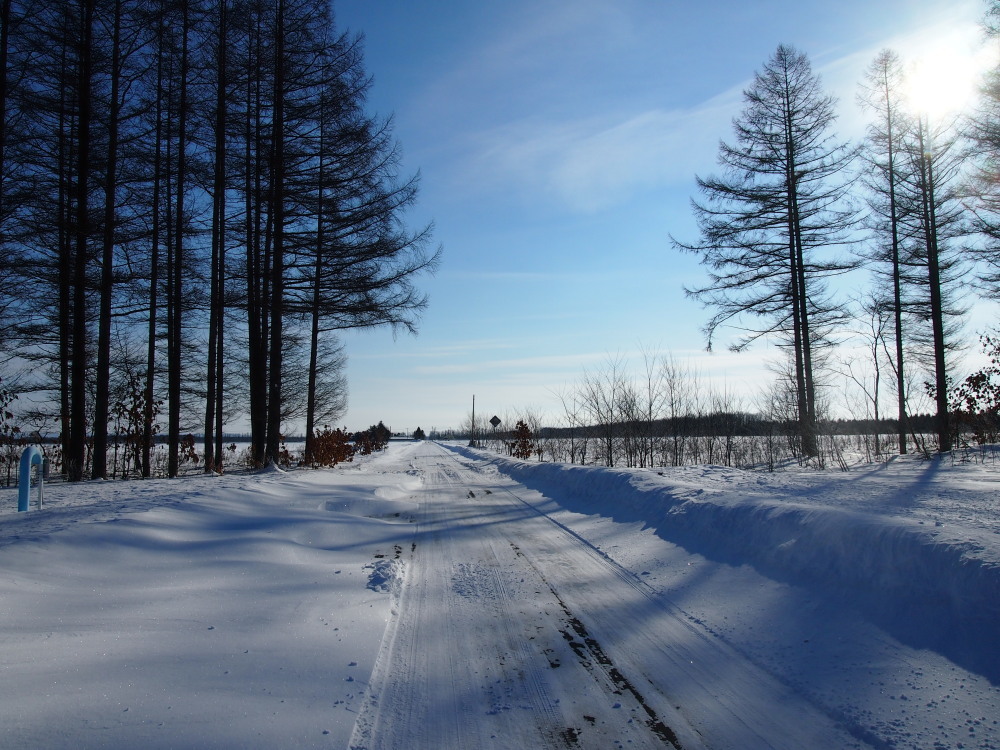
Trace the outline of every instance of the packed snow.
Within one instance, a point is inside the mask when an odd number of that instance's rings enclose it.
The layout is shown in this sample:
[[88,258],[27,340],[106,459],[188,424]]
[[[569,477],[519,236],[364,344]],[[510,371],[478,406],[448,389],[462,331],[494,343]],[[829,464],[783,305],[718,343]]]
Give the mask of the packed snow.
[[1000,468],[989,451],[967,459],[906,457],[845,472],[790,468],[770,474],[710,466],[637,470],[523,462],[452,444],[392,443],[386,452],[329,470],[187,477],[183,479],[46,485],[44,509],[17,514],[17,490],[0,490],[0,747],[95,748],[593,748],[967,748],[1000,749]]

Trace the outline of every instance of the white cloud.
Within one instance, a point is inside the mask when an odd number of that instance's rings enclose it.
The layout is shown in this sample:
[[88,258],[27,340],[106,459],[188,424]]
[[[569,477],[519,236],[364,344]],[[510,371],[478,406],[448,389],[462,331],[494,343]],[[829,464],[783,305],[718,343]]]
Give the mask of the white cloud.
[[452,362],[419,366],[413,369],[415,373],[430,375],[483,373],[495,376],[502,373],[504,380],[512,379],[537,381],[553,374],[569,375],[575,377],[586,367],[602,360],[605,355],[594,353],[529,356],[515,358]]
[[395,347],[384,351],[352,353],[351,360],[360,362],[373,360],[396,359],[436,359],[468,356],[481,352],[492,352],[510,350],[517,346],[517,342],[511,339],[491,339],[460,340],[450,344],[442,344],[428,345],[411,341],[407,347]]
[[[567,111],[558,106],[537,109],[526,115],[515,110],[511,118],[492,127],[475,129],[455,155],[454,184],[518,197],[529,205],[543,200],[575,213],[594,213],[628,202],[636,196],[677,185],[690,186],[694,175],[713,172],[719,140],[731,137],[731,119],[741,111],[743,89],[753,73],[748,69],[742,82],[686,109],[629,109],[625,102],[606,101],[594,107],[598,114]],[[864,116],[854,102],[861,75],[880,48],[896,48],[906,60],[919,54],[932,58],[950,54],[970,55],[980,41],[978,3],[970,1],[950,5],[947,12],[900,20],[899,30],[876,46],[859,49],[847,45],[815,55],[813,63],[828,90],[839,99],[841,117],[838,130],[842,138],[857,138],[864,134]],[[594,29],[573,13],[573,20],[528,23],[521,33],[507,36],[482,53],[475,68],[486,76],[532,64],[537,67],[547,45],[542,42],[557,29]],[[452,91],[474,91],[465,74]],[[623,23],[618,23],[617,44],[628,34]],[[557,87],[568,78],[555,77]],[[608,9],[604,3],[595,3],[592,7]]]
[[708,173],[714,165],[718,139],[729,131],[731,118],[738,111],[740,92],[732,89],[691,110],[655,110],[558,122],[532,118],[510,123],[479,134],[472,147],[467,176],[476,175],[482,181],[530,196],[544,196],[570,210],[583,213],[595,212],[623,203],[638,193],[691,182],[695,173]]

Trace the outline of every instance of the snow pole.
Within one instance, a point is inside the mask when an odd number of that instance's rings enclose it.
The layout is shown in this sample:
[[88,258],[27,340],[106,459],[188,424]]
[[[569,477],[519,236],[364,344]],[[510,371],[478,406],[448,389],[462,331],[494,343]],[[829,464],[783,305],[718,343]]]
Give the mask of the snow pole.
[[20,459],[19,472],[19,489],[18,512],[24,512],[28,510],[29,503],[31,472],[31,466],[36,463],[39,467],[38,484],[38,508],[42,509],[43,491],[43,456],[41,451],[36,445],[31,445],[24,450]]

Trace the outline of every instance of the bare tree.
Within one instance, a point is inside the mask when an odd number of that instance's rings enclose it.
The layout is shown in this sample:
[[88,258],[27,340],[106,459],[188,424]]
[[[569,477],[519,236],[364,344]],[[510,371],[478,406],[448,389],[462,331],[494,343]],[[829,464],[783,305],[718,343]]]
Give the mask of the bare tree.
[[660,373],[664,396],[664,415],[666,423],[664,454],[664,463],[673,466],[683,465],[684,460],[685,446],[690,436],[692,419],[699,411],[697,396],[701,390],[700,376],[689,367],[679,363],[672,355],[668,355],[661,360]]
[[588,439],[588,432],[586,423],[583,417],[584,408],[581,401],[581,396],[578,392],[562,391],[557,394],[561,406],[564,429],[567,433],[566,439],[568,443],[568,458],[570,463],[576,463],[578,459],[581,464],[586,463]]
[[833,98],[825,95],[805,55],[782,44],[744,92],[745,110],[734,122],[736,143],[720,145],[719,159],[724,175],[697,180],[705,202],[692,202],[702,238],[692,245],[673,240],[676,248],[701,255],[703,265],[709,268],[710,283],[686,293],[718,310],[705,327],[710,347],[718,327],[755,318],[732,348],[740,351],[762,336],[775,334],[788,341],[793,351],[802,445],[807,455],[816,455],[816,397],[814,377],[814,348],[826,340],[840,309],[825,296],[824,278],[848,269],[843,261],[819,258],[819,252],[845,243],[855,215],[844,203],[848,184],[845,174],[856,151],[829,134],[835,118]]
[[609,356],[602,369],[595,372],[585,370],[581,387],[581,403],[590,423],[595,431],[601,448],[601,456],[606,466],[614,467],[618,452],[621,427],[622,401],[626,380],[624,359],[620,355],[613,357]]
[[949,384],[946,354],[953,346],[955,329],[964,310],[957,304],[957,291],[955,285],[967,270],[959,253],[959,240],[968,234],[962,191],[962,170],[965,163],[965,153],[958,133],[951,123],[932,125],[928,116],[918,116],[914,121],[906,142],[906,155],[910,163],[910,178],[903,185],[906,197],[916,209],[912,214],[908,263],[913,271],[910,277],[918,293],[914,312],[931,325],[930,344],[936,408],[935,420],[939,452],[951,450],[952,439],[948,413],[948,392]]
[[[881,403],[883,384],[883,358],[893,361],[888,355],[887,341],[891,326],[890,320],[894,312],[892,304],[872,293],[859,302],[859,316],[864,325],[857,333],[859,340],[864,346],[865,354],[863,358],[842,358],[835,368],[845,382],[845,396],[850,399],[859,392],[863,405],[860,410],[855,408],[850,411],[872,424],[871,433],[865,433],[866,440],[865,444],[867,461],[878,460],[882,457],[881,424]],[[906,436],[904,432],[901,454],[906,452]],[[905,393],[903,406],[905,414]]]
[[874,247],[871,257],[890,277],[892,294],[890,301],[894,325],[894,345],[897,404],[898,450],[901,455],[907,452],[907,425],[903,328],[904,306],[903,274],[904,214],[906,207],[900,194],[900,185],[904,178],[903,139],[909,127],[909,120],[902,108],[903,69],[899,56],[891,50],[883,50],[868,68],[858,101],[873,113],[873,120],[869,125],[864,154],[865,163],[870,168],[864,181],[869,190],[868,203],[870,210],[868,223],[873,235]]

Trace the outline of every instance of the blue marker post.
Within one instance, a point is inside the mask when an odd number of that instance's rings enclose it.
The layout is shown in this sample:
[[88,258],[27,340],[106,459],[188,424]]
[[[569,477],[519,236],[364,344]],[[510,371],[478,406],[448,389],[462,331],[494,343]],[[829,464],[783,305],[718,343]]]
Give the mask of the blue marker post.
[[37,464],[39,468],[38,475],[38,508],[42,509],[43,489],[43,454],[37,446],[32,445],[27,447],[21,455],[19,470],[19,491],[18,512],[28,511],[29,502],[31,473],[31,466]]

